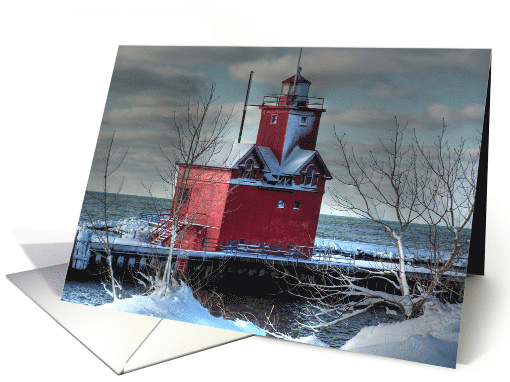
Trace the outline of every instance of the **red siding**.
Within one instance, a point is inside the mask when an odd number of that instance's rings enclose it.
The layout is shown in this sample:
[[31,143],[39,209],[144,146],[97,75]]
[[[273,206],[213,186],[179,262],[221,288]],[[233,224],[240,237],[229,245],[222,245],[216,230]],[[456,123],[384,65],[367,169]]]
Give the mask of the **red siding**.
[[[289,116],[289,107],[284,108],[268,106],[261,106],[261,118],[259,126],[256,144],[257,146],[270,147],[278,160],[281,161],[281,160]],[[277,115],[277,121],[273,124],[270,123],[272,115]]]
[[[301,246],[313,246],[318,222],[321,202],[323,194],[319,192],[312,192],[289,190],[283,191],[275,189],[241,185],[236,187],[228,196],[220,236],[225,239],[243,239],[253,241],[281,244],[291,244]],[[285,208],[278,208],[278,200],[285,200]],[[293,209],[295,201],[300,203],[299,209]]]
[[312,129],[308,134],[304,135],[298,140],[297,144],[301,149],[306,150],[316,150],[316,145],[318,133],[322,111],[317,110],[313,110],[315,115],[315,119],[313,124]]
[[[183,186],[190,189],[190,194],[188,203],[183,209],[181,213],[180,220],[182,221],[187,218],[188,222],[195,223],[193,227],[188,228],[182,238],[178,240],[177,247],[188,250],[200,250],[202,238],[207,237],[218,238],[220,230],[226,200],[230,185],[231,170],[211,167],[194,166],[190,171],[187,182]],[[179,168],[179,178],[183,179],[183,168]]]

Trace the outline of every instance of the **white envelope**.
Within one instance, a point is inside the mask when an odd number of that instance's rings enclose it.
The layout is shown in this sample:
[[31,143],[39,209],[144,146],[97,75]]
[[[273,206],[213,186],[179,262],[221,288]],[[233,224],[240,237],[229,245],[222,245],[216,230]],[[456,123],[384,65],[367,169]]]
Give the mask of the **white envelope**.
[[[8,279],[118,375],[145,367],[251,336],[250,334],[146,316],[64,302],[60,301],[67,270],[67,263],[8,275]],[[24,250],[36,266],[47,262],[48,258],[60,258],[70,253],[72,243],[25,245]]]

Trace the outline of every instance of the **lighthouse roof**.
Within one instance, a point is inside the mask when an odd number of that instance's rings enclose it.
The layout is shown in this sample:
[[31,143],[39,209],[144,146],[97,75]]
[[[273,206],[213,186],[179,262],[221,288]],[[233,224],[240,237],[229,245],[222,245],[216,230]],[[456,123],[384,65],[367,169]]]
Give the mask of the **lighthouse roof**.
[[286,159],[282,165],[280,170],[282,174],[294,175],[298,175],[304,168],[308,164],[315,158],[324,170],[324,176],[328,179],[332,178],[330,173],[320,155],[318,151],[312,150],[303,150],[297,145]]
[[[204,153],[193,165],[226,168],[232,168],[254,148],[255,144],[225,142],[220,142]],[[183,164],[185,161],[178,161],[177,164]]]
[[[309,81],[301,75],[299,73],[296,83],[306,83],[310,84],[311,82]],[[292,76],[283,81],[282,80],[282,84],[289,83],[294,83],[294,81],[295,75]]]
[[280,164],[270,147],[257,146],[256,144],[224,142],[215,146],[213,153],[203,155],[194,165],[211,167],[226,168],[235,168],[247,157],[253,153],[262,161],[263,171],[267,176],[272,177],[282,175],[298,175],[305,167],[305,166],[313,161],[318,161],[319,165],[323,168],[324,174],[327,179],[331,179],[331,176],[320,155],[316,150],[305,150],[296,145],[289,156]]
[[298,174],[305,164],[309,162],[313,156],[318,152],[314,150],[304,150],[297,146],[296,146],[289,155],[284,162],[281,167],[281,172],[285,174]]
[[254,144],[240,143],[225,142],[217,146],[215,153],[208,158],[203,158],[207,160],[207,163],[203,163],[203,165],[218,167],[229,168],[233,167],[252,150],[255,145]]
[[257,147],[263,158],[263,159],[267,165],[268,168],[270,173],[277,173],[279,169],[280,165],[277,158],[276,157],[270,147],[257,146]]

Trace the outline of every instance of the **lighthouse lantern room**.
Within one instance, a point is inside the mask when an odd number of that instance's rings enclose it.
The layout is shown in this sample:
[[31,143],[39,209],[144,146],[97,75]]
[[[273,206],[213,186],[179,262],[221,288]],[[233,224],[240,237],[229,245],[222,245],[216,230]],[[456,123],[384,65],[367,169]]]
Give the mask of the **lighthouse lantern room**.
[[[321,204],[326,182],[332,177],[316,148],[320,119],[323,112],[323,99],[308,97],[311,83],[302,76],[298,67],[297,74],[282,81],[281,94],[265,96],[260,108],[261,114],[256,144],[226,143],[210,159],[206,165],[194,165],[194,171],[207,179],[215,178],[206,184],[198,179],[192,182],[194,188],[180,191],[185,192],[187,205],[184,214],[189,217],[197,207],[211,204],[206,213],[195,213],[196,218],[177,244],[184,250],[204,250],[204,242],[209,251],[220,249],[220,245],[209,244],[235,241],[268,247],[273,244],[290,248],[313,247],[317,228]],[[170,246],[170,239],[161,226],[152,235],[152,242]],[[170,213],[168,219],[185,219],[184,215],[176,218]]]

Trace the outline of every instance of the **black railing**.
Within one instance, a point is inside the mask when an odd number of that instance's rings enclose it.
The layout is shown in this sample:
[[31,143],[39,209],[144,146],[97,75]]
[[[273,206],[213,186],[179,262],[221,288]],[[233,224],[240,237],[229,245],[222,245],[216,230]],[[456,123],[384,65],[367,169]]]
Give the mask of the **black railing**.
[[[293,100],[289,103],[293,106],[303,106],[313,108],[323,109],[324,103],[324,98],[310,97],[306,97],[295,95]],[[276,106],[280,105],[280,97],[287,97],[284,95],[268,95],[264,96],[262,106]],[[292,96],[287,96],[288,97]]]

